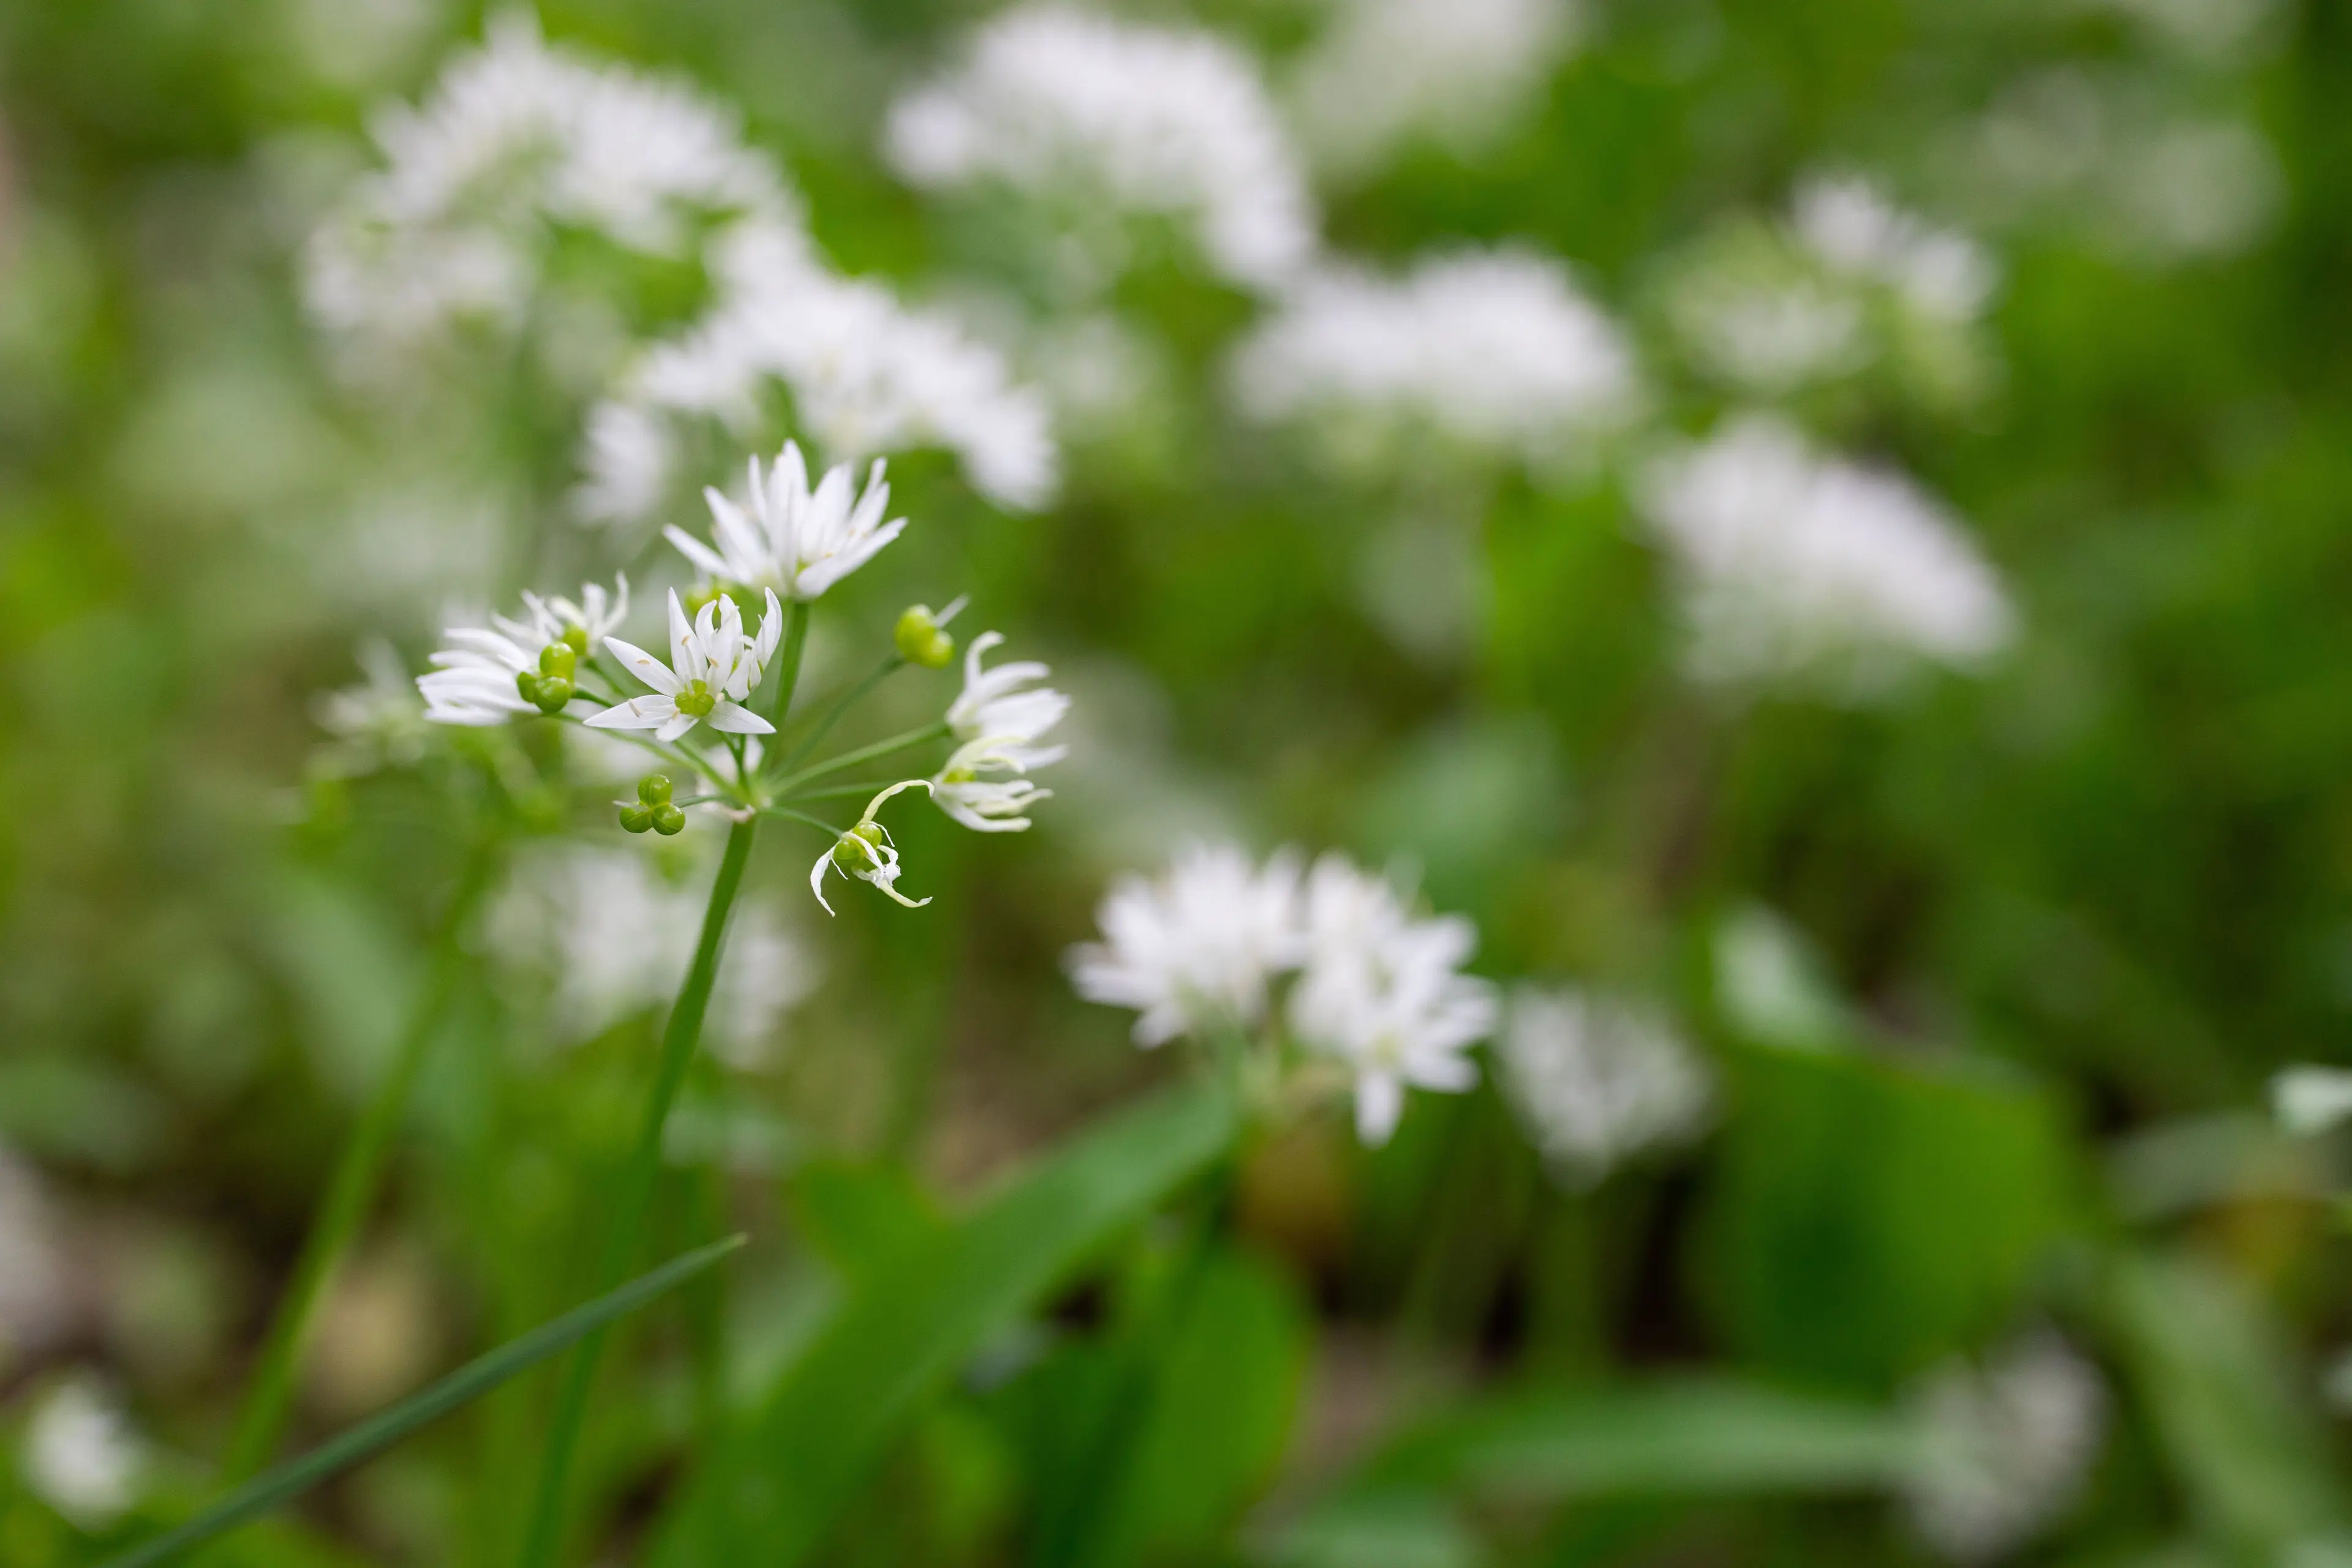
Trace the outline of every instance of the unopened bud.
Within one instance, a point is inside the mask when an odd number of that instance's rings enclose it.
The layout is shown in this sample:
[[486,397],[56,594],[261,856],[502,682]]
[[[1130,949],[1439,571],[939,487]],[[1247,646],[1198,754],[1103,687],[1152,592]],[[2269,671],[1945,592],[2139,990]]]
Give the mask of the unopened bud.
[[953,658],[955,645],[952,636],[940,626],[929,606],[919,605],[908,608],[898,620],[894,634],[895,647],[902,658],[925,668],[945,668]]
[[670,803],[673,792],[672,783],[665,774],[654,773],[642,778],[637,784],[636,792],[640,801],[648,807],[656,807]]
[[832,851],[833,861],[845,872],[854,873],[869,868],[879,862],[875,848],[881,842],[882,831],[877,823],[868,821],[859,823],[842,836]]
[[620,825],[630,834],[643,834],[655,826],[655,812],[653,807],[640,805],[622,806],[619,813]]
[[665,837],[674,837],[683,830],[687,822],[684,811],[674,804],[664,804],[652,808],[652,821],[655,830]]
[[574,695],[573,684],[568,679],[542,676],[538,680],[536,692],[529,695],[529,699],[544,714],[551,716],[561,713]]
[[518,692],[525,701],[537,705],[541,684],[541,677],[534,671],[525,670],[517,673],[516,679]]
[[574,650],[566,642],[555,642],[543,647],[539,657],[539,669],[542,677],[570,680],[575,673],[576,657]]
[[585,657],[589,650],[589,637],[585,626],[574,625],[566,628],[562,636],[562,642],[569,647],[576,657]]

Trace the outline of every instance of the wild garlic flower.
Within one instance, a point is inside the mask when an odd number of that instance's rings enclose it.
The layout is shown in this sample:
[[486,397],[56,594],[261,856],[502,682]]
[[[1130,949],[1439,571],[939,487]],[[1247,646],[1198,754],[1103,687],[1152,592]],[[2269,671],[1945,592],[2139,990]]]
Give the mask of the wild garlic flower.
[[1026,812],[1037,802],[1050,797],[1052,792],[1036,786],[1024,776],[1029,765],[1018,745],[1002,738],[982,736],[959,746],[929,784],[930,797],[952,820],[977,832],[1024,831],[1032,825]]
[[1384,1144],[1401,1120],[1408,1085],[1443,1092],[1465,1092],[1477,1083],[1477,1068],[1465,1053],[1495,1029],[1498,1010],[1491,985],[1458,973],[1475,947],[1475,928],[1464,917],[1412,918],[1383,879],[1363,874],[1336,856],[1327,856],[1316,868],[1334,924],[1318,941],[1308,935],[1307,966],[1293,990],[1288,1011],[1292,1031],[1307,1050],[1338,1059],[1354,1077],[1357,1133],[1366,1144]]
[[1315,220],[1306,183],[1249,54],[1212,35],[1128,22],[1054,4],[1034,4],[1002,14],[982,27],[959,67],[898,100],[890,112],[886,147],[891,163],[911,183],[938,191],[998,186],[1075,218],[1069,237],[1096,254],[1097,274],[1114,272],[1121,260],[1119,239],[1076,227],[1076,216],[1104,212],[1168,218],[1193,226],[1201,251],[1223,276],[1250,288],[1275,288],[1295,277],[1315,250]]
[[1209,1039],[1225,1032],[1254,1029],[1266,1016],[1272,980],[1297,963],[1301,944],[1297,911],[1299,868],[1295,856],[1278,853],[1263,869],[1234,846],[1193,844],[1180,850],[1165,875],[1155,881],[1129,876],[1116,883],[1097,911],[1103,941],[1072,949],[1069,964],[1075,987],[1087,1000],[1138,1011],[1132,1037],[1150,1048],[1184,1034]]
[[716,550],[674,525],[665,529],[665,537],[716,584],[761,590],[797,601],[811,601],[862,565],[903,531],[907,520],[882,521],[889,495],[882,458],[874,460],[862,492],[854,491],[849,466],[836,464],[812,490],[800,447],[789,440],[763,479],[758,458],[749,459],[748,512],[714,489],[706,489]]
[[1687,636],[1686,666],[1695,679],[1712,685],[1809,685],[1843,701],[1871,701],[1889,694],[1910,667],[1924,662],[1972,669],[2000,651],[2014,636],[2014,614],[1998,579],[1956,519],[1899,475],[1819,456],[1791,426],[1767,416],[1750,416],[1730,424],[1704,443],[1654,465],[1636,498],[1672,556]]
[[93,1377],[78,1374],[53,1387],[36,1407],[26,1427],[19,1463],[25,1481],[31,1490],[80,1529],[98,1531],[114,1523],[136,1503],[144,1488],[149,1461],[146,1447],[130,1425],[118,1399]]
[[[573,693],[570,677],[587,639],[566,635],[577,629],[548,602],[526,594],[524,619],[492,614],[490,627],[447,627],[444,634],[452,646],[433,653],[427,661],[435,668],[415,679],[429,721],[467,727],[495,727],[522,714],[563,712]],[[608,612],[601,589],[584,588],[583,597]],[[620,589],[620,604],[625,608],[625,583]],[[551,687],[541,685],[546,679],[561,683]]]
[[1032,684],[1048,678],[1051,668],[1038,661],[1013,661],[985,670],[981,663],[983,654],[1004,642],[1003,635],[991,630],[973,639],[967,648],[964,689],[950,706],[945,719],[960,743],[985,743],[1005,766],[1022,773],[1059,762],[1066,753],[1066,746],[1036,744],[1068,711],[1071,699],[1058,690]]
[[899,856],[887,831],[876,816],[887,801],[908,789],[931,789],[929,780],[902,780],[882,790],[867,804],[858,821],[819,857],[812,868],[810,881],[812,891],[829,916],[835,912],[824,896],[823,883],[828,868],[847,878],[866,881],[906,908],[922,908],[932,899],[910,900],[896,890],[895,884],[901,872]]
[[2273,1113],[2279,1125],[2291,1135],[2308,1136],[2326,1131],[2352,1119],[2352,1069],[2301,1064],[2281,1071],[2270,1081]]
[[590,728],[653,731],[658,742],[675,742],[706,719],[719,732],[742,735],[773,733],[770,721],[742,706],[777,649],[782,625],[782,608],[772,587],[766,594],[766,612],[755,637],[744,635],[740,609],[731,596],[722,594],[703,605],[698,616],[689,622],[675,589],[668,595],[669,664],[617,637],[606,637],[605,646],[639,681],[653,689],[654,695],[632,699],[585,720]]
[[1620,330],[1580,291],[1559,262],[1522,247],[1436,255],[1397,279],[1334,269],[1307,280],[1240,346],[1231,364],[1230,386],[1244,415],[1265,423],[1302,424],[1318,437],[1326,459],[1347,470],[1391,476],[1415,460],[1422,442],[1485,460],[1519,460],[1543,469],[1571,468],[1637,413],[1641,395],[1633,358]]
[[2105,1390],[2096,1372],[2054,1333],[2043,1331],[2010,1345],[1979,1368],[1957,1362],[1933,1373],[1911,1392],[1909,1404],[1926,1451],[1906,1491],[1912,1521],[1923,1540],[1946,1559],[1963,1565],[1990,1562],[2021,1547],[2060,1516],[2076,1497],[2101,1445],[2106,1405]]
[[1576,1185],[1590,1185],[1645,1148],[1684,1141],[1699,1130],[1712,1101],[1712,1075],[1700,1058],[1654,1008],[1571,990],[1523,987],[1513,995],[1499,1050],[1505,1082],[1532,1140],[1552,1166]]

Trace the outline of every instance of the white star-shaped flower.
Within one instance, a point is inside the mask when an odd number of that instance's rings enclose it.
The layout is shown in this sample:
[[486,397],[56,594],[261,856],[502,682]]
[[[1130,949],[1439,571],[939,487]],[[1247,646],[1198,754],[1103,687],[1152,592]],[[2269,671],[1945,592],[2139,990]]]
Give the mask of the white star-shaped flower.
[[1001,634],[991,630],[975,638],[967,650],[964,689],[945,715],[960,742],[988,742],[1006,765],[1022,773],[1057,762],[1066,754],[1066,747],[1034,745],[1069,710],[1070,698],[1055,689],[1031,686],[1050,675],[1049,666],[1034,661],[1016,661],[983,670],[982,654],[1005,641]]
[[668,595],[670,664],[617,637],[606,637],[605,646],[654,695],[633,699],[586,720],[593,729],[654,730],[658,742],[676,741],[706,718],[715,731],[736,734],[772,734],[774,726],[741,704],[760,679],[782,634],[782,608],[772,589],[766,594],[766,612],[755,638],[744,636],[740,611],[732,598],[723,594],[703,606],[698,617],[690,623],[674,589]]
[[931,789],[930,781],[917,779],[899,782],[885,788],[867,804],[857,823],[815,860],[810,880],[813,893],[829,916],[835,913],[824,895],[823,883],[828,867],[846,877],[866,881],[907,908],[921,908],[932,900],[909,900],[896,890],[895,883],[901,872],[899,857],[887,830],[875,817],[885,802],[908,789]]
[[983,737],[958,747],[939,773],[929,781],[931,797],[949,816],[966,827],[982,832],[1020,832],[1032,826],[1026,810],[1053,793],[1030,783],[1018,748],[998,739]]
[[853,496],[851,472],[846,463],[830,468],[812,492],[803,458],[796,444],[788,442],[764,479],[756,456],[749,461],[749,513],[712,488],[704,491],[712,514],[715,549],[674,525],[664,530],[666,537],[699,569],[719,583],[770,589],[792,600],[811,601],[865,563],[905,529],[905,518],[882,522],[889,494],[883,459],[875,459],[863,491]]

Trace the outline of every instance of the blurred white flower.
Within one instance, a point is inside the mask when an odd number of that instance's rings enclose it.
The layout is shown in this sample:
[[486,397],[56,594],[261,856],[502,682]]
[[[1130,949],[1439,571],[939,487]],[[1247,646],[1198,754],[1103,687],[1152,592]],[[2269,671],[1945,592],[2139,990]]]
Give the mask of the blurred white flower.
[[56,1385],[39,1401],[27,1424],[20,1463],[26,1485],[62,1515],[85,1531],[107,1528],[135,1504],[143,1488],[148,1461],[145,1446],[132,1429],[116,1397],[94,1378],[78,1375]]
[[1726,915],[1715,931],[1712,949],[1716,1004],[1727,1022],[1752,1040],[1788,1049],[1820,1050],[1841,1045],[1854,1034],[1854,1022],[1806,936],[1783,916],[1759,905],[1749,905]]
[[1507,1086],[1534,1142],[1554,1168],[1580,1185],[1597,1182],[1631,1156],[1653,1146],[1685,1142],[1700,1129],[1712,1106],[1713,1076],[1706,1065],[1654,1007],[1570,990],[1522,987],[1513,994],[1499,1051]]
[[1182,1034],[1209,1038],[1223,1031],[1254,1029],[1265,1016],[1273,977],[1297,963],[1301,945],[1297,912],[1299,869],[1295,856],[1278,853],[1262,869],[1234,846],[1192,844],[1180,850],[1166,873],[1155,881],[1129,875],[1116,883],[1097,911],[1103,941],[1074,948],[1068,957],[1074,985],[1086,999],[1139,1012],[1133,1037],[1139,1045],[1153,1047]]
[[2098,1373],[2053,1333],[2043,1331],[2017,1342],[1989,1359],[1981,1368],[1957,1362],[1929,1375],[1913,1390],[1908,1403],[1923,1446],[1919,1464],[1906,1490],[1911,1519],[1920,1536],[1939,1554],[1957,1563],[1980,1563],[2001,1557],[2029,1542],[2073,1503],[2100,1447],[2107,1397]]
[[1979,665],[2011,640],[2015,618],[2000,583],[1957,521],[1900,476],[1818,456],[1793,428],[1769,416],[1748,416],[1728,424],[1706,442],[1654,464],[1641,489],[1640,502],[1672,556],[1688,640],[1686,666],[1698,681],[1736,686],[1783,683],[1818,687],[1832,697],[1864,702],[1885,696],[1920,660],[1964,668]]
[[811,890],[829,916],[835,913],[824,897],[823,884],[828,868],[854,880],[864,880],[906,908],[922,908],[932,899],[911,900],[897,891],[895,884],[902,871],[900,858],[888,832],[877,817],[880,808],[892,797],[909,789],[932,789],[929,780],[916,779],[895,783],[877,794],[861,813],[859,819],[814,861],[810,877]]
[[1265,423],[1300,421],[1314,426],[1335,462],[1392,472],[1416,458],[1410,437],[1424,434],[1484,458],[1517,458],[1539,467],[1570,467],[1601,437],[1627,425],[1639,410],[1640,392],[1632,353],[1615,325],[1581,295],[1560,263],[1523,248],[1504,248],[1433,256],[1396,280],[1336,269],[1304,283],[1241,345],[1230,367],[1233,393],[1245,415]]
[[1401,1120],[1407,1086],[1445,1092],[1466,1092],[1479,1076],[1467,1049],[1494,1032],[1498,1010],[1491,985],[1458,973],[1475,947],[1475,928],[1463,917],[1413,918],[1384,879],[1366,875],[1335,854],[1321,858],[1309,882],[1305,935],[1306,966],[1289,998],[1289,1022],[1297,1039],[1307,1050],[1339,1059],[1354,1076],[1357,1133],[1368,1145],[1385,1143]]
[[[692,961],[707,901],[701,889],[669,884],[646,855],[632,850],[573,847],[526,858],[496,900],[485,927],[492,949],[509,966],[543,973],[553,984],[551,1023],[565,1043],[589,1039],[631,1015],[670,1004]],[[731,1066],[752,1070],[761,1066],[781,1018],[814,990],[819,973],[814,956],[787,932],[772,905],[746,899],[735,910],[705,1026],[713,1052]]]
[[484,47],[454,58],[418,108],[392,104],[379,114],[372,130],[384,162],[313,235],[307,256],[306,299],[320,322],[364,352],[401,351],[469,316],[509,327],[520,320],[536,286],[551,225],[587,227],[627,249],[669,257],[681,253],[704,221],[750,215],[789,223],[797,212],[772,162],[745,145],[736,116],[688,89],[548,45],[527,12],[494,22]]
[[71,1285],[57,1217],[37,1172],[0,1146],[0,1373],[17,1355],[42,1351],[66,1331],[71,1313]]
[[675,742],[706,719],[715,731],[741,735],[773,733],[772,723],[741,705],[761,678],[782,638],[782,612],[773,589],[767,589],[765,611],[756,636],[745,636],[740,609],[731,595],[719,594],[690,622],[674,589],[667,599],[670,658],[668,665],[618,637],[606,637],[604,645],[638,680],[653,689],[653,695],[631,699],[585,720],[591,729],[653,730],[657,742]]
[[2352,1069],[2305,1065],[2284,1069],[2272,1078],[2271,1088],[2273,1113],[2282,1129],[2297,1135],[2310,1135],[2326,1131],[2352,1118]]
[[992,742],[1013,766],[1024,772],[1055,763],[1067,754],[1065,745],[1035,745],[1068,711],[1071,699],[1058,690],[1033,684],[1049,677],[1050,667],[1033,660],[1013,661],[990,669],[982,667],[982,656],[1005,640],[1001,634],[991,630],[974,638],[966,650],[964,688],[948,709],[945,721],[961,742]]
[[1582,0],[1334,0],[1332,18],[1297,65],[1289,95],[1307,144],[1318,164],[1342,176],[1360,175],[1416,132],[1462,155],[1476,152],[1532,104],[1559,64],[1578,42],[1585,23]]
[[320,727],[334,738],[335,745],[321,750],[328,771],[338,776],[355,777],[385,766],[411,767],[423,756],[429,736],[425,708],[403,658],[387,640],[373,636],[361,642],[356,656],[364,679],[361,682],[322,694],[314,701],[313,715]]
[[1878,188],[1858,175],[1815,175],[1800,187],[1793,204],[1791,226],[1798,238],[1834,271],[1891,288],[1911,307],[1927,315],[1958,321],[1973,320],[1986,309],[1998,279],[1997,266],[1982,247],[1957,231],[1937,228],[1893,205]]
[[740,441],[762,431],[772,383],[790,392],[796,428],[822,452],[840,461],[935,446],[954,452],[976,489],[1003,507],[1032,508],[1049,499],[1057,481],[1058,458],[1045,402],[1034,391],[1012,384],[1003,358],[940,313],[908,309],[876,282],[836,277],[763,228],[745,225],[719,263],[722,300],[700,324],[644,353],[615,395],[591,413],[575,507],[591,522],[625,523],[654,512],[678,481],[681,424],[695,419],[715,421]]
[[861,492],[855,489],[849,464],[837,464],[812,489],[798,444],[788,441],[763,479],[758,458],[749,460],[748,513],[713,488],[704,491],[712,517],[716,551],[674,525],[665,529],[665,537],[713,582],[766,590],[793,600],[813,600],[868,561],[905,530],[905,518],[883,521],[889,497],[883,459],[875,459]]
[[1141,25],[1046,3],[1011,10],[982,26],[958,67],[899,100],[890,111],[886,152],[908,181],[933,190],[999,185],[1080,220],[1102,213],[1160,216],[1196,226],[1197,242],[1212,266],[1239,284],[1277,287],[1294,277],[1313,254],[1315,221],[1304,179],[1249,55],[1213,35]]

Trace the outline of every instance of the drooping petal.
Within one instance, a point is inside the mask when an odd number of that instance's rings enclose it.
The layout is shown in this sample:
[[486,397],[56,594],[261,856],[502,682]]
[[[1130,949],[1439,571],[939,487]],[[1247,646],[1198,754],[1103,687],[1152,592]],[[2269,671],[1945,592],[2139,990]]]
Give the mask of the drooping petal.
[[835,914],[824,894],[823,882],[826,868],[833,864],[833,847],[829,846],[817,858],[813,868],[810,880],[812,891],[822,907],[829,916]]
[[1397,1077],[1384,1071],[1366,1071],[1358,1080],[1356,1106],[1358,1133],[1365,1144],[1375,1147],[1386,1144],[1401,1119],[1403,1104],[1403,1088]]

